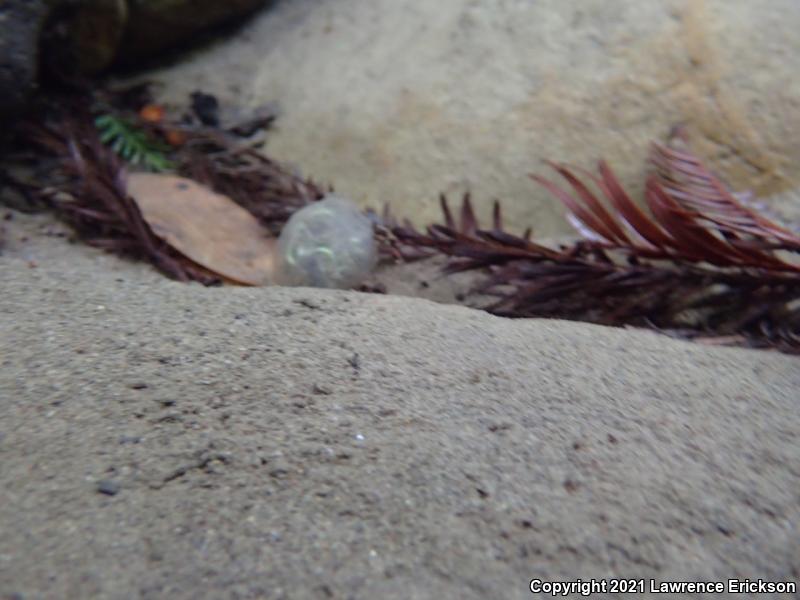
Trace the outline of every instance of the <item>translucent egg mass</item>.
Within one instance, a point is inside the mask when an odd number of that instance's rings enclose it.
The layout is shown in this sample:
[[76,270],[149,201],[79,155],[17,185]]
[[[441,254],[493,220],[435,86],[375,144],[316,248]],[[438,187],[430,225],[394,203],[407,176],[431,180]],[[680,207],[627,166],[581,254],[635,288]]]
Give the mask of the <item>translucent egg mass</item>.
[[352,201],[335,195],[328,195],[320,201],[310,204],[292,215],[282,230],[278,240],[278,266],[277,283],[287,285],[345,289],[356,286],[364,280],[377,263],[378,251],[374,237],[372,223]]

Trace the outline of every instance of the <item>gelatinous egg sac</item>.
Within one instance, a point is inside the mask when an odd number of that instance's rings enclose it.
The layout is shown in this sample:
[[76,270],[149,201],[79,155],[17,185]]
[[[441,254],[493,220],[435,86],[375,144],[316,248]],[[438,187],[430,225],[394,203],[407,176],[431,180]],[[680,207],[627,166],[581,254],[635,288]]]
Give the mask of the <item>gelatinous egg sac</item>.
[[285,285],[347,289],[357,285],[363,281],[377,263],[378,252],[371,222],[352,201],[333,195],[328,195],[324,199],[307,206],[293,214],[284,227],[278,241],[278,268],[277,283]]

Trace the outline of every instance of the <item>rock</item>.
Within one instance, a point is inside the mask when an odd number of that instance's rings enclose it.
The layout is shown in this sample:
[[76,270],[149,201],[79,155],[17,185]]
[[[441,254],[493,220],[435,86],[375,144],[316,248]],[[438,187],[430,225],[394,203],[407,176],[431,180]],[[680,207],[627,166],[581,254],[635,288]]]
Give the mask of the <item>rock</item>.
[[547,158],[592,168],[599,157],[606,157],[635,195],[642,190],[645,154],[651,140],[663,138],[678,123],[686,123],[696,149],[735,186],[768,195],[792,188],[800,177],[800,4],[795,0],[767,0],[758,3],[717,0],[619,0],[543,0],[532,2],[481,0],[407,1],[381,0],[281,3],[250,27],[246,36],[159,74],[174,101],[182,101],[198,82],[225,101],[255,105],[275,99],[285,108],[279,126],[270,135],[267,151],[317,179],[331,182],[339,193],[374,206],[390,200],[396,212],[421,225],[439,218],[436,194],[472,189],[485,218],[493,198],[503,199],[509,221],[520,231],[530,224],[537,235],[550,236],[568,230],[561,206],[527,177],[528,172],[547,172],[540,159]]
[[18,109],[37,85],[41,65],[55,70],[88,74],[96,73],[108,67],[114,59],[125,26],[127,15],[127,0],[4,0],[0,5],[0,116]]
[[121,489],[120,484],[116,481],[104,479],[97,482],[96,487],[97,492],[104,495],[113,496],[117,495]]
[[168,48],[172,48],[189,40],[200,31],[214,25],[218,25],[245,16],[265,4],[265,0],[228,0],[224,2],[217,0],[129,0],[130,10],[129,26],[119,52],[120,60],[128,62],[150,57]]
[[38,59],[38,44],[40,29],[48,11],[47,2],[26,0],[2,0],[0,4],[0,116],[18,110],[37,84]]
[[264,4],[265,0],[238,0],[229,2],[177,0],[150,0],[0,0],[0,118],[18,111],[38,84],[40,65],[58,73],[98,74],[117,60],[129,63],[144,57],[151,57],[164,49],[184,43],[200,30],[243,16]]
[[54,23],[53,27],[63,33],[55,38],[57,46],[44,45],[45,60],[54,61],[57,56],[65,54],[69,58],[65,68],[86,75],[91,75],[99,73],[111,65],[117,54],[117,49],[127,26],[128,8],[126,0],[74,0],[70,2],[50,2],[59,5],[50,16]]
[[5,0],[0,3],[0,118],[20,110],[29,96],[37,87],[41,75],[40,67],[62,73],[94,74],[108,67],[116,56],[117,47],[122,37],[127,17],[127,0]]

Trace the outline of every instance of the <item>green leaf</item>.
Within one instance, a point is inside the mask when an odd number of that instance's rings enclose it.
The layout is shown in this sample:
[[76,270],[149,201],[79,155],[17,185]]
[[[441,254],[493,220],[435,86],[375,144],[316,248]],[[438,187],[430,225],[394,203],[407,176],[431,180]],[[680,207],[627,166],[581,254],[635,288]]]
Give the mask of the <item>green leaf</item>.
[[164,144],[151,138],[146,131],[139,129],[133,124],[112,114],[104,114],[97,117],[94,122],[99,132],[99,138],[102,143],[109,146],[118,155],[124,160],[132,164],[143,165],[151,171],[168,171],[174,166],[165,153],[170,149]]

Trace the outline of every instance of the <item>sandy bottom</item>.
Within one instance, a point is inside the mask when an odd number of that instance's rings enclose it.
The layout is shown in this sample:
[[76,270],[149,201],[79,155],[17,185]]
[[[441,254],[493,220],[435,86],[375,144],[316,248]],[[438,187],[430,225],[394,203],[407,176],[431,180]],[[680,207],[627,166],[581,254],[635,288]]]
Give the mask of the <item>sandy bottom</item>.
[[207,288],[168,281],[145,265],[133,264],[65,241],[47,218],[17,215],[4,223],[6,243],[0,261],[0,598],[529,598],[528,580],[625,577],[715,581],[733,577],[796,581],[800,572],[799,361],[779,354],[693,345],[646,333],[555,321],[512,321],[421,299],[297,288]]

